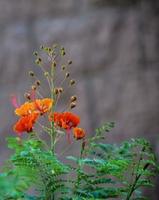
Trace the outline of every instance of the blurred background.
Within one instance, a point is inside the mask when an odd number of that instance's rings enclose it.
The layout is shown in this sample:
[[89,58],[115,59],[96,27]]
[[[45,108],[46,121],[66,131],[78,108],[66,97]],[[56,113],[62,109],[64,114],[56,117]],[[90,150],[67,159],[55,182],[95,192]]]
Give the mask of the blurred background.
[[[78,94],[78,105],[75,110],[81,117],[81,126],[85,128],[88,134],[94,134],[94,129],[98,127],[103,123],[107,121],[112,121],[116,122],[116,127],[107,138],[108,142],[117,142],[134,137],[145,137],[151,142],[157,154],[159,149],[159,0],[0,0],[0,132],[1,136],[0,143],[0,161],[2,164],[10,152],[7,150],[5,138],[10,135],[15,135],[12,129],[12,126],[16,120],[14,113],[14,109],[10,102],[10,96],[14,94],[22,97],[29,84],[29,78],[26,72],[33,68],[38,74],[38,69],[34,67],[33,51],[39,49],[41,44],[50,46],[55,43],[59,43],[65,47],[68,59],[73,59],[72,70],[72,75],[77,81],[76,89],[73,89],[73,94]],[[150,200],[159,200],[158,187],[152,192],[147,194]],[[77,152],[76,143],[71,146],[69,152]],[[58,147],[59,152],[62,148]]]

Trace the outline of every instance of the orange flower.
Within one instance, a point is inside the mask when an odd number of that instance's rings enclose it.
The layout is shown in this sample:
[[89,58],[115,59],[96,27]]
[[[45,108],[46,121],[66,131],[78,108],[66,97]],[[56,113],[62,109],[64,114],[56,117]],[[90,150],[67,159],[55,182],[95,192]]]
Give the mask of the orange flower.
[[49,119],[52,120],[50,121],[54,120],[56,126],[58,126],[67,130],[71,130],[70,129],[77,126],[80,122],[80,118],[76,115],[70,112],[66,112],[62,113],[55,112],[54,114],[54,118],[53,120],[51,115]]
[[53,104],[53,100],[49,98],[46,98],[42,99],[36,99],[34,103],[35,107],[36,110],[40,112],[41,116],[42,115],[50,110]]
[[50,121],[54,121],[55,125],[61,127],[62,127],[62,113],[55,112],[54,114],[50,114],[50,118],[49,119]]
[[76,127],[76,128],[73,129],[73,133],[75,138],[78,140],[84,138],[86,134],[84,130],[84,129]]
[[20,108],[15,109],[15,114],[19,116],[25,116],[30,114],[34,112],[35,111],[35,107],[33,103],[31,102],[25,102],[24,104],[19,107]]
[[32,113],[40,113],[41,115],[47,112],[51,109],[53,102],[53,100],[49,98],[46,98],[42,99],[36,99],[35,101],[31,102],[26,102],[18,108],[15,111],[15,113],[19,116],[26,116]]
[[30,114],[26,116],[22,116],[14,126],[14,131],[15,131],[20,134],[23,132],[32,132],[33,126],[35,123],[39,115],[38,113],[34,113]]

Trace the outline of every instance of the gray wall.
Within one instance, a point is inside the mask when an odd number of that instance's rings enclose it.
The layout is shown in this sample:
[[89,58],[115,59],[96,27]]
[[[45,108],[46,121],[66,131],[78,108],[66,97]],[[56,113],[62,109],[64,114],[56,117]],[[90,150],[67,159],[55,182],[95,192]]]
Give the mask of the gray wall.
[[[5,142],[5,137],[9,135],[13,135],[12,126],[16,120],[10,100],[10,94],[22,95],[26,90],[29,84],[29,79],[27,76],[27,71],[34,68],[37,73],[40,72],[34,66],[32,53],[35,49],[39,48],[40,44],[49,45],[53,44],[54,42],[62,44],[66,49],[68,54],[67,56],[73,60],[72,76],[76,78],[78,83],[72,94],[76,93],[79,97],[78,107],[74,110],[82,116],[81,125],[87,130],[88,134],[94,134],[93,130],[105,121],[116,121],[116,127],[108,137],[109,142],[119,141],[133,137],[145,137],[151,141],[154,148],[157,153],[159,148],[158,142],[159,134],[159,28],[159,19],[157,5],[157,1],[138,1],[138,3],[132,4],[127,1],[113,1],[110,6],[106,3],[110,1],[94,0],[0,0],[0,106],[0,131],[1,137],[0,141],[1,161],[4,161],[8,154]],[[72,146],[71,151],[77,152],[76,144]],[[156,193],[156,198],[151,196],[154,200],[158,200]]]

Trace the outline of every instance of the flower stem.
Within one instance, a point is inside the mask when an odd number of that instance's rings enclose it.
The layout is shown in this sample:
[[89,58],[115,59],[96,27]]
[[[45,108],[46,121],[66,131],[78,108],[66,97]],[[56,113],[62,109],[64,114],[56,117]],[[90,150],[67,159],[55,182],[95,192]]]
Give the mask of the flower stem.
[[[51,57],[51,76],[50,81],[51,85],[50,83],[51,89],[51,98],[54,103],[54,87],[55,89],[54,80],[55,71],[54,68],[53,63],[55,59],[56,58]],[[51,150],[54,156],[55,152],[55,144],[56,134],[54,125],[54,121],[53,119],[50,123],[51,127],[51,132],[50,130],[51,135],[50,133],[51,139]],[[54,193],[53,191],[50,195],[49,200],[54,200],[55,198]],[[54,105],[52,105],[51,111],[54,117]]]
[[[55,144],[54,146],[55,137],[54,122],[53,120],[51,123],[51,149],[54,155],[55,151]],[[51,98],[54,102],[54,67],[52,64],[51,69]],[[51,109],[53,116],[54,114],[54,104],[52,107],[52,111]]]

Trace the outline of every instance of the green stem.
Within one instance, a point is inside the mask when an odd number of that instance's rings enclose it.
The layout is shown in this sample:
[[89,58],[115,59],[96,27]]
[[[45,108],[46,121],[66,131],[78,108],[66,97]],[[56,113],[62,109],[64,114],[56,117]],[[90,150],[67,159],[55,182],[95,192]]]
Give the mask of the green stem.
[[82,168],[82,164],[81,166],[80,160],[82,159],[83,153],[83,148],[81,145],[81,149],[79,158],[78,163],[77,173],[77,177],[74,188],[75,193],[78,188],[81,180],[81,175],[80,171]]
[[[56,134],[54,124],[54,119],[51,123],[51,133],[50,131],[51,135],[50,133],[51,139],[51,150],[54,156],[55,152],[55,144]],[[54,103],[54,87],[55,89],[54,82],[54,73],[55,75],[54,70],[53,61],[56,59],[52,57],[51,68],[51,81],[50,79],[51,85],[51,98]],[[48,200],[53,200],[55,199],[54,192],[51,192],[50,197],[49,196]],[[53,104],[51,110],[53,117],[54,115],[54,105]]]
[[[136,185],[138,181],[142,175],[142,173],[138,174],[138,172],[140,165],[141,161],[143,160],[142,153],[143,152],[145,151],[145,147],[143,147],[141,151],[141,153],[138,163],[137,168],[137,172],[135,173],[137,173],[135,177],[135,179],[132,185],[130,185],[130,189],[126,198],[126,200],[130,200],[131,197],[136,188]],[[146,164],[146,168],[145,169],[145,165],[143,169],[144,171],[148,166]]]
[[[53,153],[54,155],[55,151],[55,147],[54,143],[55,139],[55,132],[54,125],[54,121],[52,121],[51,124],[51,150]],[[53,102],[54,100],[54,67],[52,63],[51,68],[51,81],[50,79],[51,83],[51,98]],[[52,110],[52,115],[54,115],[54,106],[52,106],[51,112]],[[52,62],[53,64],[53,61]]]
[[131,197],[135,189],[135,187],[139,178],[140,178],[140,176],[136,176],[135,179],[134,183],[133,183],[127,196],[126,200],[130,200]]
[[[142,173],[137,176],[136,177],[134,182],[128,195],[126,199],[127,200],[129,200],[131,197],[136,188],[136,185],[138,181],[142,175]],[[145,167],[144,165],[143,170],[146,170],[148,168],[149,164],[148,162],[146,165],[145,163]]]

